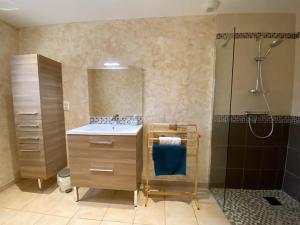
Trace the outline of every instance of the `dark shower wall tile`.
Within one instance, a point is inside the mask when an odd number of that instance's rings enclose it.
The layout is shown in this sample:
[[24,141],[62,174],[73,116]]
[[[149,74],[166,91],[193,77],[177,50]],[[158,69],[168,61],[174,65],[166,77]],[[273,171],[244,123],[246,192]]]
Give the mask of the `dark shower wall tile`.
[[263,153],[261,167],[262,170],[277,170],[279,167],[279,153],[280,149],[277,147],[267,147],[263,149]]
[[241,188],[243,185],[243,181],[244,173],[243,169],[227,169],[226,180],[226,187],[229,188]]
[[275,188],[276,189],[282,189],[283,185],[284,171],[285,170],[279,170],[277,173]]
[[285,169],[283,186],[283,190],[295,199],[299,201],[300,203],[300,148],[300,124],[298,123],[294,123],[290,125],[289,134],[288,148],[287,150],[286,165]]
[[[274,130],[272,135],[266,139],[261,139],[254,136],[249,128],[247,116],[239,115],[228,116],[224,115],[217,118],[213,125],[214,129],[218,129],[217,133],[213,133],[213,141],[212,146],[221,145],[227,148],[227,141],[228,141],[227,156],[227,174],[228,178],[227,182],[227,186],[233,188],[243,188],[276,189],[281,189],[283,182],[283,178],[285,166],[288,139],[289,139],[290,123],[293,119],[288,116],[275,116]],[[270,132],[271,126],[270,118],[262,116],[252,123],[252,128],[258,135],[265,136]],[[228,133],[229,123],[230,125],[229,133]],[[228,138],[227,134],[229,134],[228,140],[224,136]],[[253,174],[257,175],[256,179]],[[254,183],[250,184],[252,180]]]
[[228,155],[227,168],[243,169],[244,168],[245,156],[245,146],[240,146],[236,147],[230,146],[228,149]]
[[[263,139],[258,138],[253,135],[248,125],[246,128],[246,145],[249,146],[264,146],[264,144],[265,140]],[[253,131],[257,134],[257,135],[262,136],[266,135],[265,128],[265,124],[263,123],[253,123],[252,126]]]
[[245,163],[245,167],[243,168],[250,170],[259,170],[261,169],[261,165],[263,156],[263,148],[261,147],[255,147],[247,146],[246,149]]
[[300,177],[300,149],[298,150],[299,149],[288,148],[287,161],[286,166],[286,170],[292,173],[298,177]]
[[244,123],[231,123],[230,125],[230,129],[229,142],[231,146],[244,146],[246,142],[246,124]]
[[244,173],[244,177],[243,188],[248,189],[259,189],[261,176],[259,175],[261,175],[259,170],[245,170]]
[[212,136],[212,142],[214,145],[227,146],[228,142],[228,136],[229,128],[229,124],[225,122],[215,122],[213,123]]
[[289,141],[288,146],[292,148],[295,148],[300,149],[300,124],[291,124],[290,126],[289,137]]
[[288,144],[289,138],[290,124],[288,123],[283,123],[282,126],[281,133],[282,131],[281,136],[281,141],[280,145],[283,146],[287,146]]
[[259,189],[274,189],[275,185],[276,187],[277,180],[277,176],[278,172],[275,170],[267,170],[265,171],[261,171],[261,177],[260,182]]
[[287,151],[287,147],[286,146],[282,147],[284,146],[281,147],[277,150],[279,151],[278,154],[279,162],[278,160],[279,164],[278,168],[280,171],[284,171],[285,170],[286,162]]
[[[282,129],[282,124],[278,123],[275,123],[274,126],[273,132],[271,136],[269,138],[263,139],[264,141],[264,146],[279,146],[281,145]],[[266,123],[265,126],[264,135],[266,135],[271,131],[272,125],[271,123]]]
[[226,168],[227,152],[227,147],[225,146],[214,146],[212,152],[212,160],[211,164],[213,168]]
[[285,171],[284,175],[283,190],[289,194],[291,196],[300,202],[300,148],[300,124],[296,122],[291,124],[290,126],[289,133],[289,137],[287,153]]
[[284,179],[283,190],[288,194],[295,199],[299,199],[300,189],[300,178],[292,174],[287,171],[286,170],[284,177]]
[[210,187],[220,188],[224,188],[225,186],[226,173],[226,169],[224,168],[213,168],[211,169],[210,182]]
[[228,132],[229,125],[228,123],[220,122],[213,122],[212,139],[211,163],[210,182],[210,186],[212,187],[225,188],[226,168],[227,154]]

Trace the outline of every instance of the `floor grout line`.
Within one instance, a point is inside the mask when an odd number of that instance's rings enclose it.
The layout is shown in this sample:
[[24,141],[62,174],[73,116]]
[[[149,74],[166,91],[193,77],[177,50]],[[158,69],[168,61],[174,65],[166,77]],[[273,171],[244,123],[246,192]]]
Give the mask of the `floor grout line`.
[[71,223],[70,222],[75,218],[75,216],[79,210],[81,208],[78,208],[75,213],[74,213],[72,217],[71,216],[67,224],[67,225]]
[[[196,212],[197,209],[198,211],[196,203],[195,203],[193,199],[192,201],[192,205],[193,211],[197,224],[200,225],[200,224],[197,217]],[[200,205],[200,202],[197,203]],[[194,203],[195,204],[195,208],[194,205]],[[199,210],[201,210],[200,208]]]
[[[167,217],[166,204],[166,196],[163,196],[164,202],[164,212],[165,210],[164,217],[164,221],[165,225],[167,225]],[[165,190],[164,189],[164,191],[165,191]]]

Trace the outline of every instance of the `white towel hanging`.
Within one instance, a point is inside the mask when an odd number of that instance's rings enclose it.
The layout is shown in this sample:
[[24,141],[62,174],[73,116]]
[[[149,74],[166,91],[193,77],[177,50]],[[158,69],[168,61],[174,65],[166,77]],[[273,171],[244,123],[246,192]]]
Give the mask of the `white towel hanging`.
[[181,143],[181,138],[179,137],[159,137],[159,143],[162,144],[176,145],[180,145]]

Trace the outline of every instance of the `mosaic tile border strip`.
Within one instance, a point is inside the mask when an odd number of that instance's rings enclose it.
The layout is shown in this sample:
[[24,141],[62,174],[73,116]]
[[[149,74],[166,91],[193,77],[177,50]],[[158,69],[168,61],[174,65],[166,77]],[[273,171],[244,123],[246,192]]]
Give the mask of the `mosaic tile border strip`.
[[[300,38],[300,32],[292,33],[280,33],[262,32],[247,32],[243,33],[236,33],[235,36],[236,39],[242,39],[261,38],[273,38],[290,39],[296,39]],[[217,33],[216,38],[217,39],[229,39],[227,38],[232,37],[235,35],[232,33]]]
[[[213,118],[213,122],[229,122],[229,121],[233,123],[248,123],[248,116],[244,115],[214,115]],[[296,124],[300,124],[300,116],[296,116],[280,115],[273,115],[274,122],[277,123],[283,123]],[[252,116],[252,121],[254,121],[258,123],[270,123],[271,121],[270,116],[266,115],[258,115],[256,116]]]
[[[118,124],[127,125],[139,125],[143,123],[143,117],[141,116],[120,116],[118,122]],[[113,124],[116,122],[113,120],[113,116],[102,117],[98,116],[91,116],[90,119],[90,124]],[[136,122],[137,120],[137,124]]]

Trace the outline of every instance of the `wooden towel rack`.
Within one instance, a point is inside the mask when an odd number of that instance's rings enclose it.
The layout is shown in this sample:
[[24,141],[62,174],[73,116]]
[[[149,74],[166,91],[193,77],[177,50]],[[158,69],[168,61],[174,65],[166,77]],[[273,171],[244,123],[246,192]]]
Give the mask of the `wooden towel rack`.
[[[160,196],[191,196],[195,200],[196,206],[198,210],[200,209],[197,197],[198,189],[199,162],[199,144],[200,136],[198,132],[197,125],[193,124],[178,124],[158,123],[154,123],[149,125],[147,133],[147,144],[146,167],[146,181],[145,192],[146,196],[145,205],[146,207],[148,203],[149,196],[153,195]],[[153,144],[155,143],[159,143],[159,137],[164,136],[173,136],[180,137],[183,145],[184,143],[187,147],[187,157],[193,157],[195,161],[194,176],[194,187],[193,191],[189,192],[164,192],[151,189],[149,182],[150,176],[150,162]]]

